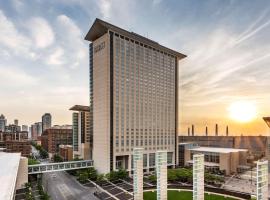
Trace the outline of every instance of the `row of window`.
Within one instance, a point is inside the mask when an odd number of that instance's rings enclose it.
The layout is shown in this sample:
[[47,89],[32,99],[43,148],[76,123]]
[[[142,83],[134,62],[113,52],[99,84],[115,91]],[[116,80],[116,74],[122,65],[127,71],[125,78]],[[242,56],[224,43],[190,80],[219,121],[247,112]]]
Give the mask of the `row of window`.
[[[124,39],[119,37],[114,37],[114,60],[115,106],[115,141],[116,147],[121,146],[159,145],[160,144],[168,145],[173,144],[175,131],[175,58],[173,57]],[[145,140],[136,138],[136,140],[128,137],[124,140],[124,136],[129,135],[129,132],[123,130],[134,129],[135,127],[139,127],[143,129],[139,134],[143,137],[152,134],[144,130],[144,128],[149,128],[153,129],[153,134],[159,134],[154,130],[162,128],[165,130],[159,135],[170,138],[165,140],[153,139]]]

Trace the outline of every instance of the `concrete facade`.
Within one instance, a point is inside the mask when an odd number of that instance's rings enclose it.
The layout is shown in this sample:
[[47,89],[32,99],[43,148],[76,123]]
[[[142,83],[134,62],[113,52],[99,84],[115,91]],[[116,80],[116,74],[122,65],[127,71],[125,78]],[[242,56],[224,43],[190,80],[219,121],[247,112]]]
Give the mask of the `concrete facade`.
[[155,157],[155,152],[159,150],[166,150],[168,153],[168,164],[172,166],[177,165],[177,122],[178,84],[178,61],[186,56],[167,48],[153,41],[131,32],[122,29],[101,20],[97,19],[96,20],[85,38],[92,42],[89,49],[90,63],[90,105],[93,109],[93,160],[95,160],[95,166],[99,172],[104,173],[121,168],[131,171],[132,156],[133,148],[144,148],[144,168],[148,170],[151,168],[154,169]]
[[194,155],[193,156],[193,200],[204,200],[204,154],[196,154]]
[[133,164],[134,168],[133,179],[133,186],[134,196],[134,200],[142,200],[143,198],[143,149],[141,148],[134,148],[133,151]]
[[28,159],[25,157],[21,157],[20,160],[19,166],[17,174],[16,185],[16,190],[22,188],[26,187],[25,186],[25,183],[28,183]]
[[76,158],[80,158],[85,160],[89,160],[92,159],[92,140],[93,136],[90,132],[90,107],[88,106],[76,105],[69,109],[75,111],[77,111],[72,113],[73,131],[73,149],[74,147],[73,153],[73,157]]
[[256,180],[257,180],[256,187],[257,185],[256,194],[256,199],[259,200],[268,200],[268,161],[266,160],[264,161],[258,161],[257,164],[257,173]]
[[156,167],[157,185],[157,200],[167,200],[167,152],[165,151],[157,151],[156,154]]
[[193,155],[200,153],[205,155],[205,167],[209,169],[214,171],[215,170],[224,171],[226,175],[229,175],[233,173],[237,173],[240,167],[243,166],[247,166],[247,159],[248,151],[244,149],[238,149],[222,148],[200,147],[196,147],[192,149],[186,149],[185,152],[185,165],[192,165],[192,159]]

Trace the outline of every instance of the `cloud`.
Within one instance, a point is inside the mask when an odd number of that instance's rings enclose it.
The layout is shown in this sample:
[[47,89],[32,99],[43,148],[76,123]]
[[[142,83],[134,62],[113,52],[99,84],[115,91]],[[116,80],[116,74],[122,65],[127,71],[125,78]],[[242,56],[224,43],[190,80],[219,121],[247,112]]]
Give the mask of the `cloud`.
[[98,3],[99,8],[103,18],[105,19],[109,19],[111,16],[111,6],[112,2],[109,0],[100,0]]
[[86,65],[88,48],[87,47],[86,43],[82,43],[84,42],[83,38],[83,34],[81,30],[72,19],[65,15],[61,15],[57,16],[55,24],[57,32],[58,42],[59,45],[62,49],[62,51],[58,50],[57,52],[54,52],[52,58],[58,58],[51,61],[59,61],[59,60],[63,55],[63,53],[65,53],[65,57],[61,60],[64,62],[49,62],[52,64],[64,64],[70,68],[71,69],[75,69],[81,65]]
[[64,51],[61,47],[57,47],[53,52],[53,53],[48,56],[47,63],[49,65],[60,65],[64,64],[64,60],[63,55],[64,57]]
[[27,25],[26,25],[29,30],[36,47],[39,48],[44,48],[48,47],[53,44],[55,39],[53,30],[49,23],[43,18],[39,17],[32,17],[27,23]]
[[1,74],[4,76],[1,76],[1,87],[2,89],[6,88],[10,89],[15,88],[22,88],[28,86],[32,86],[38,83],[38,78],[36,78],[19,69],[18,67],[9,66],[4,64],[1,64],[0,68]]
[[7,48],[15,52],[20,51],[26,51],[26,49],[28,49],[31,43],[30,40],[16,29],[15,26],[10,19],[9,19],[4,15],[3,11],[0,10],[0,45],[4,46],[4,48]]

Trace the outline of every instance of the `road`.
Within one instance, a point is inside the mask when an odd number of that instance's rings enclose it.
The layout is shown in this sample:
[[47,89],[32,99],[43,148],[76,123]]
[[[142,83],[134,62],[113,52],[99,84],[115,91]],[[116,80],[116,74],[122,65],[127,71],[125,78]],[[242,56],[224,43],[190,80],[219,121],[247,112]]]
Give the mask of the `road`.
[[44,190],[47,191],[50,196],[52,200],[98,200],[93,194],[95,190],[95,188],[91,188],[82,186],[81,184],[76,181],[74,177],[65,172],[56,172],[52,173],[44,173],[43,176],[43,182]]

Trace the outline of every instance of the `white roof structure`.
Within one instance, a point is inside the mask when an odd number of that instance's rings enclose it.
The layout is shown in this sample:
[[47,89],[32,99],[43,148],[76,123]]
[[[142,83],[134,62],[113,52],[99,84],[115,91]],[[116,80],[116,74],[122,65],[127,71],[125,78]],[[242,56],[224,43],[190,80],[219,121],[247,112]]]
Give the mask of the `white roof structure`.
[[0,191],[0,199],[7,200],[11,200],[13,199],[16,183],[17,175],[19,167],[20,160],[21,154],[19,153],[10,153],[0,152],[0,183],[4,183],[5,184],[1,184]]
[[211,147],[196,147],[189,150],[201,152],[206,152],[221,153],[231,153],[235,152],[248,151],[247,149],[241,149],[231,148],[227,148]]

